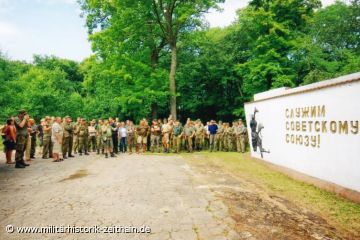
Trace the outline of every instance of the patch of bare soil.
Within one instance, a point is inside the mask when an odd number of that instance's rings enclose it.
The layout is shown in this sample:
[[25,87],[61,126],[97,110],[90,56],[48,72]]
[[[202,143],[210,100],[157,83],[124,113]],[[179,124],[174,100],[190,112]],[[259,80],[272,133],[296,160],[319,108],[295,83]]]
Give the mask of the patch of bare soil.
[[194,163],[192,163],[195,170],[201,173],[201,178],[202,184],[207,185],[209,189],[215,193],[223,202],[228,207],[230,216],[235,220],[234,230],[237,231],[242,239],[279,239],[300,240],[314,239],[318,240],[343,239],[360,239],[360,236],[354,236],[350,233],[341,232],[333,226],[332,226],[322,217],[315,213],[279,196],[272,195],[267,193],[256,184],[234,176],[228,173],[216,166]]

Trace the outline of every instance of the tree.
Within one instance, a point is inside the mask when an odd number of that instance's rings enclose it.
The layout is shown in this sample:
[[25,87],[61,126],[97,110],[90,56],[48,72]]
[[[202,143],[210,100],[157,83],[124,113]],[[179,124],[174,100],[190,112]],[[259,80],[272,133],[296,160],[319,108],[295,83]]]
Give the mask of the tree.
[[[160,43],[150,48],[151,56],[155,59],[158,54],[167,43],[171,52],[171,64],[169,76],[170,104],[170,112],[176,118],[177,113],[176,102],[176,83],[175,79],[177,64],[177,52],[178,48],[177,43],[182,34],[195,30],[202,25],[202,16],[208,9],[218,6],[216,4],[225,0],[197,0],[193,1],[185,0],[156,0],[114,1],[110,2],[96,1],[87,1],[85,0],[81,2],[82,9],[87,16],[88,27],[92,30],[99,26],[105,31],[114,27],[120,18],[127,24],[127,29],[131,29],[131,33],[123,34],[124,39],[118,42],[128,41],[127,42],[133,43],[131,35],[140,36],[140,33],[146,32],[145,36],[151,36],[150,38]],[[148,43],[148,41],[141,39],[140,43]],[[152,66],[155,66],[156,61],[152,61]],[[135,16],[136,20],[132,21]],[[145,44],[144,46],[150,46]]]

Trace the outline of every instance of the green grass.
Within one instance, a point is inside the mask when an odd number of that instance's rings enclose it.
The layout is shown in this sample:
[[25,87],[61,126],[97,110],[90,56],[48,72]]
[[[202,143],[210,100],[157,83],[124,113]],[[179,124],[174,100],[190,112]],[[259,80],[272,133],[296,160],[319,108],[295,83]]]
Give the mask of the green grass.
[[275,194],[290,200],[300,205],[312,210],[325,218],[335,226],[343,230],[355,233],[360,233],[360,205],[351,201],[338,196],[331,192],[327,191],[306,183],[295,180],[271,168],[265,164],[251,158],[249,153],[244,154],[219,152],[213,153],[201,152],[194,155],[181,154],[191,162],[199,164],[209,164],[220,167],[230,173],[254,183],[262,189],[270,194]]

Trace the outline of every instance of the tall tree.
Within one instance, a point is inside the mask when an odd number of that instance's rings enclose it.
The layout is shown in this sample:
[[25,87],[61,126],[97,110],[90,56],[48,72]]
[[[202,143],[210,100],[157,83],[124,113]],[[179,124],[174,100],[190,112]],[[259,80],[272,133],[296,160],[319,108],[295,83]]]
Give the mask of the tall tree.
[[[176,118],[177,113],[176,98],[177,97],[175,75],[176,77],[178,42],[179,38],[185,33],[195,30],[203,25],[203,14],[211,8],[217,7],[217,4],[225,0],[135,0],[131,1],[117,0],[111,2],[96,0],[84,0],[80,2],[83,10],[87,17],[88,26],[92,30],[100,26],[103,29],[110,29],[116,24],[118,19],[122,19],[126,24],[125,28],[128,32],[120,36],[122,30],[118,30],[118,38],[125,37],[126,42],[136,44],[130,36],[148,36],[159,44],[143,45],[150,47],[152,68],[156,65],[160,51],[167,44],[171,52],[171,60],[169,78],[170,102],[170,112]],[[141,43],[149,43],[149,41],[141,41]]]

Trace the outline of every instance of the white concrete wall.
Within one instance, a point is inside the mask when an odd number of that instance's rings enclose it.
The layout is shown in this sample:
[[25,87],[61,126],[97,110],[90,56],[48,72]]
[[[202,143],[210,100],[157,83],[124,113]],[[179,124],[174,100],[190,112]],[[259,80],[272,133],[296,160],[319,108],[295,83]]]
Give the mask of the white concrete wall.
[[[272,94],[270,98],[262,98],[258,101],[245,104],[246,117],[249,133],[251,137],[250,122],[255,106],[259,111],[256,115],[257,122],[265,125],[262,131],[263,147],[271,153],[264,153],[263,160],[286,167],[311,176],[360,192],[360,92],[360,74],[354,74],[339,78],[298,88],[280,91],[278,98]],[[325,113],[320,110],[320,116],[311,117],[311,113],[307,117],[305,108],[315,107],[325,108]],[[298,117],[296,115],[297,108],[305,109],[305,115]],[[251,147],[253,157],[261,158],[259,151],[255,153]],[[294,135],[294,140],[299,140],[291,143],[291,135]],[[294,122],[295,129],[291,129],[291,122]],[[291,108],[295,115],[290,118]],[[339,123],[343,124],[340,131]],[[309,145],[305,144],[308,137]],[[298,129],[295,128],[298,121]],[[323,123],[326,129],[322,129]],[[348,126],[347,133],[345,126]]]

